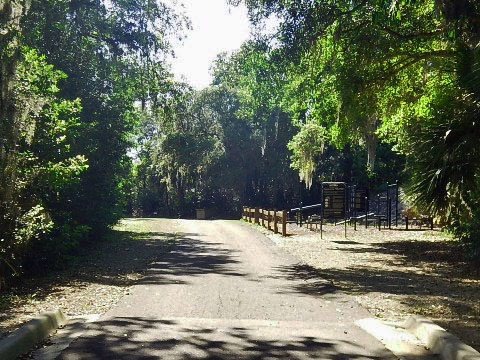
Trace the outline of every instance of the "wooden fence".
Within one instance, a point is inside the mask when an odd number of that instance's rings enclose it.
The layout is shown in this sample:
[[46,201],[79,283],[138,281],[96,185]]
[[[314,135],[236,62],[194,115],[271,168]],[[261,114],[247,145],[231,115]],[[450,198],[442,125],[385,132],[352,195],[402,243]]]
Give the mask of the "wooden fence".
[[264,209],[256,208],[243,207],[242,218],[246,221],[260,225],[270,230],[274,231],[274,233],[279,233],[279,226],[281,226],[281,230],[282,236],[287,236],[286,223],[287,225],[287,210],[276,211],[278,210],[268,210]]

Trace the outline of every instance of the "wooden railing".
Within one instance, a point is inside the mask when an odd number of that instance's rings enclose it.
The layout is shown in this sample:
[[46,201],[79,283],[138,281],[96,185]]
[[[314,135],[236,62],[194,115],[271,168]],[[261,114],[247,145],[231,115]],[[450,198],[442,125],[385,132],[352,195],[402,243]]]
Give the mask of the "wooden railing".
[[281,230],[282,236],[287,236],[286,224],[287,224],[287,210],[276,211],[278,210],[271,210],[256,208],[243,207],[242,218],[246,221],[260,225],[275,233],[279,233],[279,226],[281,226]]

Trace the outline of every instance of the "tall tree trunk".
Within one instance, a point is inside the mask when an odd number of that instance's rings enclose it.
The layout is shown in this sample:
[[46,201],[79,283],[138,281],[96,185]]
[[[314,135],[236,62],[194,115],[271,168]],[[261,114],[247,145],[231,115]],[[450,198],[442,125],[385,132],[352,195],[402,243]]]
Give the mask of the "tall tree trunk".
[[19,137],[19,130],[15,120],[18,116],[18,110],[15,105],[14,87],[16,71],[20,58],[20,47],[19,43],[20,29],[20,20],[26,9],[22,1],[4,0],[0,2],[0,28],[2,32],[0,40],[0,203],[4,206],[12,197],[13,185],[15,182],[15,152]]
[[185,215],[183,214],[185,207],[185,191],[184,187],[183,178],[182,176],[179,172],[177,175],[177,192],[179,212],[181,216]]
[[365,131],[365,140],[367,155],[367,167],[370,171],[374,171],[374,167],[376,158],[376,154],[378,142],[378,138],[375,132],[377,128],[377,124],[378,124],[376,116],[372,114],[367,120]]
[[[10,232],[14,230],[16,217],[20,215],[20,208],[16,203],[16,199],[17,156],[17,147],[20,135],[20,121],[22,109],[15,105],[15,80],[18,63],[21,59],[20,46],[21,20],[28,10],[29,1],[13,0],[0,0],[0,129],[0,230],[7,241]],[[6,268],[10,266],[6,258],[6,252],[0,252],[0,290],[4,287]],[[0,250],[8,251],[9,244],[5,243],[1,244]]]

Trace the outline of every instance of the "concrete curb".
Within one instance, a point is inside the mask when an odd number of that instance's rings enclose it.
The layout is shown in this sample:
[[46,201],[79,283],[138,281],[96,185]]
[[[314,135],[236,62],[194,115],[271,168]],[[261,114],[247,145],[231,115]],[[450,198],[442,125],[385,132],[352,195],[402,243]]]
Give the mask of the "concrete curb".
[[66,320],[65,315],[59,310],[45,313],[29,321],[19,329],[15,331],[4,339],[0,341],[0,359],[5,360],[14,360],[19,356],[33,349],[35,345],[43,340],[47,337],[61,325],[65,324]]
[[431,321],[425,318],[417,316],[414,316],[407,319],[404,326],[407,330],[414,334],[417,338],[430,348],[433,353],[440,355],[441,359],[446,360],[480,360],[480,353],[471,347],[463,343],[459,339]]

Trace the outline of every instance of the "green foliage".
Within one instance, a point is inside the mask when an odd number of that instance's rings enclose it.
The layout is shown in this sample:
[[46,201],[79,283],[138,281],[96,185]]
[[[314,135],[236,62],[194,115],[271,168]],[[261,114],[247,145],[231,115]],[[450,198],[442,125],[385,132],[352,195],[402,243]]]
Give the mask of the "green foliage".
[[[388,167],[386,163],[376,164],[377,154],[381,148],[389,147],[398,154],[390,153],[388,160],[397,165],[404,157],[407,165],[402,177],[409,179],[408,193],[412,201],[425,211],[442,217],[451,227],[463,239],[471,228],[473,234],[476,221],[470,218],[479,215],[472,210],[479,199],[479,164],[478,121],[480,97],[479,28],[477,23],[480,7],[475,1],[364,1],[317,1],[249,0],[243,2],[247,5],[253,24],[259,25],[272,14],[280,18],[272,47],[265,45],[268,59],[284,70],[281,105],[301,128],[312,121],[326,130],[328,143],[323,156],[330,154],[329,144],[339,149],[353,149],[366,152],[367,165],[366,172],[372,185],[387,177]],[[294,152],[294,166],[299,169],[313,169],[312,163],[306,160],[307,166],[299,166],[297,155],[304,152],[302,143],[291,142],[290,147]],[[334,159],[319,156],[319,163]],[[316,168],[321,170],[323,164],[317,164]]]
[[279,111],[270,97],[274,94],[269,87],[270,76],[262,82],[252,81],[252,77],[259,79],[263,71],[254,66],[268,66],[260,54],[255,53],[256,49],[247,44],[231,57],[220,56],[213,67],[214,85],[201,91],[195,92],[180,84],[173,85],[171,100],[153,109],[152,114],[145,119],[143,145],[140,151],[140,164],[136,167],[135,198],[130,202],[136,204],[138,213],[155,213],[170,216],[192,216],[195,207],[205,207],[215,209],[217,215],[237,217],[242,205],[246,203],[271,204],[280,207],[285,207],[284,193],[298,184],[295,173],[289,169],[287,144],[294,133],[294,127],[283,112]]
[[[410,135],[411,145],[415,150],[411,155],[409,162],[410,169],[413,176],[409,192],[419,206],[423,206],[431,213],[449,218],[452,213],[461,213],[466,211],[470,213],[478,198],[480,159],[480,149],[476,144],[480,135],[474,114],[479,112],[469,108],[467,112],[473,115],[470,121],[449,113],[433,113],[434,119],[417,128],[415,132]],[[446,96],[453,112],[460,110],[463,104],[459,104],[450,96]]]
[[20,246],[24,245],[29,241],[33,239],[38,238],[51,230],[53,226],[53,224],[44,213],[45,209],[41,205],[36,205],[20,216],[17,220],[17,226],[15,229],[15,241],[16,245]]
[[306,123],[289,143],[288,148],[293,152],[291,166],[299,171],[300,175],[300,180],[305,181],[307,187],[310,188],[313,180],[313,173],[315,169],[316,158],[323,153],[326,140],[326,129],[315,123]]
[[464,243],[466,255],[470,258],[472,262],[478,266],[480,266],[480,214],[477,208],[474,208],[472,212],[470,217],[466,218],[462,217],[454,217],[452,221],[449,226],[452,230],[453,236],[458,239]]
[[46,264],[68,261],[76,247],[99,236],[122,216],[129,184],[129,178],[132,165],[127,153],[132,146],[142,110],[148,100],[162,93],[168,75],[162,59],[170,51],[167,36],[187,25],[186,21],[163,2],[151,1],[74,2],[65,0],[31,1],[9,1],[0,8],[2,33],[0,37],[1,55],[0,80],[2,91],[0,98],[0,215],[2,238],[0,245],[0,285],[13,270],[19,274],[21,268],[36,272]]
[[16,120],[9,129],[4,128],[4,136],[9,137],[11,146],[15,146],[16,151],[3,158],[2,187],[2,202],[0,222],[2,229],[2,239],[0,250],[3,262],[0,266],[0,279],[4,280],[7,272],[19,273],[25,257],[32,248],[33,243],[43,241],[50,236],[56,225],[52,219],[46,198],[61,190],[65,185],[74,180],[88,167],[84,156],[72,152],[69,144],[78,125],[76,114],[80,108],[79,100],[73,101],[61,100],[56,96],[59,90],[57,83],[66,76],[61,72],[53,69],[37,51],[24,46],[20,51],[21,57],[17,66],[16,79],[12,92],[13,102],[16,107]]
[[325,1],[245,0],[253,24],[261,28],[264,20],[273,14],[280,19],[277,31],[271,37],[258,34],[231,55],[220,54],[212,66],[213,85],[202,91],[193,91],[188,85],[172,81],[163,59],[171,50],[168,39],[190,24],[164,2],[151,0],[78,2],[69,0],[7,1],[0,8],[0,194],[0,286],[8,276],[24,269],[36,272],[48,259],[60,264],[69,260],[78,245],[94,240],[126,212],[172,216],[192,216],[195,207],[214,207],[220,215],[235,216],[243,204],[286,208],[301,201],[297,173],[310,189],[306,198],[315,199],[315,181],[336,180],[352,182],[375,189],[386,181],[409,178],[408,195],[419,208],[443,218],[454,234],[472,246],[472,254],[478,254],[478,215],[480,160],[478,121],[480,113],[480,53],[478,20],[480,5],[473,1]]

